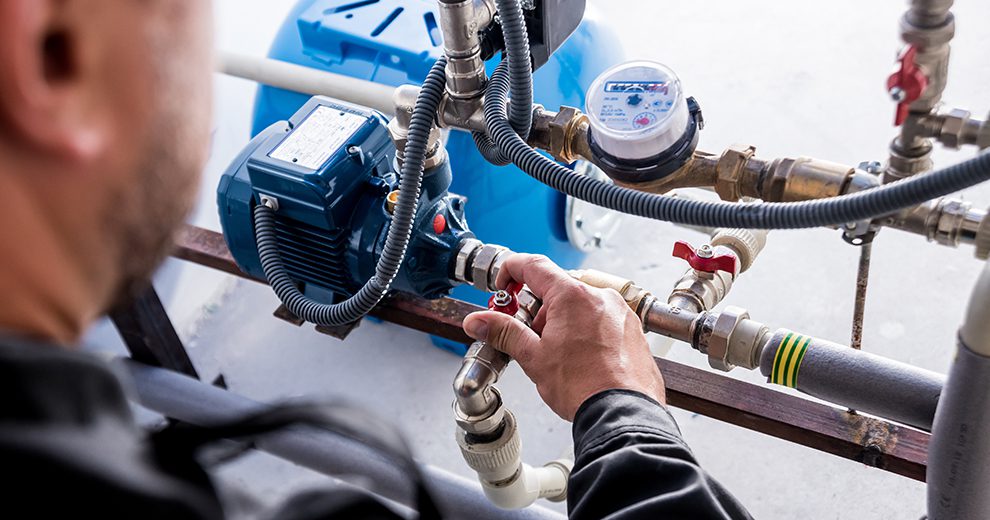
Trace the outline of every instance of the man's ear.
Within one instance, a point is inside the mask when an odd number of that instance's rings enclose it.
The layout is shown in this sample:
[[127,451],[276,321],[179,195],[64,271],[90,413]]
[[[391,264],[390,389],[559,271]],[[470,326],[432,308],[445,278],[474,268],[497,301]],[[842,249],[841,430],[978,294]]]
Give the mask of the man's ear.
[[24,146],[69,160],[87,160],[99,155],[107,144],[108,137],[105,125],[91,105],[93,101],[85,83],[93,71],[86,68],[84,20],[79,17],[80,2],[56,0],[2,0],[0,4],[0,134],[5,134],[16,146]]

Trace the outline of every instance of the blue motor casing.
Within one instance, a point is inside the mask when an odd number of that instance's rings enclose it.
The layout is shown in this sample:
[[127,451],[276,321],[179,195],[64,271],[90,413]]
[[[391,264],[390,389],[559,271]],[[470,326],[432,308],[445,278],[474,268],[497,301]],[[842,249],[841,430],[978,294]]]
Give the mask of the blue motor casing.
[[[280,257],[291,277],[302,284],[308,297],[327,303],[352,295],[372,276],[384,245],[391,220],[386,198],[398,185],[393,169],[396,151],[386,129],[387,121],[378,112],[322,97],[313,97],[288,121],[277,122],[257,135],[223,175],[217,191],[222,230],[235,261],[243,271],[260,280],[265,280],[257,249],[252,211],[263,195],[277,200],[276,227]],[[452,177],[447,163],[426,172],[416,220],[405,261],[391,288],[433,299],[448,294],[455,284],[449,278],[459,242],[472,236],[465,222],[463,198],[447,193]]]

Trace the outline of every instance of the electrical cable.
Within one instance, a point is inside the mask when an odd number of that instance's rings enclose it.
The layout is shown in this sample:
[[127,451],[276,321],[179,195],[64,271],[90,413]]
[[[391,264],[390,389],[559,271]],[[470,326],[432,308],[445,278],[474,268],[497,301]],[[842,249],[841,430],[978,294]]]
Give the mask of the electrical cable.
[[[509,62],[510,86],[510,95],[512,102],[508,109],[509,122],[517,134],[525,141],[528,137],[532,127],[533,85],[533,73],[528,34],[521,5],[517,0],[496,0],[495,5],[501,21],[506,56],[510,55],[514,58]],[[510,160],[498,147],[486,132],[473,132],[472,136],[481,155],[489,162],[497,166],[512,164]]]

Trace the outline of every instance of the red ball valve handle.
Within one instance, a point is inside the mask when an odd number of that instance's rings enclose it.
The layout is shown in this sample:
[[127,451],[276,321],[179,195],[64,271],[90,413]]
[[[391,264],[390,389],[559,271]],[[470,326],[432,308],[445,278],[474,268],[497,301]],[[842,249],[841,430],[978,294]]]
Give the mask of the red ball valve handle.
[[519,311],[518,293],[523,289],[523,284],[518,282],[511,282],[506,289],[495,292],[490,298],[488,304],[489,310],[499,312],[513,316]]
[[686,260],[691,267],[698,271],[710,273],[715,273],[719,271],[723,271],[735,276],[738,271],[738,265],[736,257],[729,255],[715,255],[709,246],[705,246],[697,250],[688,243],[683,241],[677,241],[674,246],[673,252],[673,256],[679,258]]
[[900,53],[897,69],[888,79],[887,84],[888,91],[893,99],[898,102],[895,120],[895,126],[901,126],[907,117],[910,105],[921,97],[928,85],[928,79],[924,72],[916,63],[917,49],[914,45],[909,45]]

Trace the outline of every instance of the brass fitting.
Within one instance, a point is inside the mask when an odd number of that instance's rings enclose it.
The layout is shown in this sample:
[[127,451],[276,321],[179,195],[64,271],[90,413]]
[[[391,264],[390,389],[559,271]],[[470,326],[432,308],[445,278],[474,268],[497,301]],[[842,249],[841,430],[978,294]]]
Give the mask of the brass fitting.
[[747,171],[753,171],[753,161],[756,150],[754,146],[739,144],[733,144],[723,152],[722,156],[718,160],[716,169],[717,175],[715,186],[716,192],[722,200],[731,201],[737,201],[743,197],[742,186],[751,184],[742,181],[753,176],[747,175]]
[[755,147],[737,144],[728,148],[718,160],[716,191],[723,200],[738,200],[745,197],[757,198],[769,202],[791,202],[834,197],[874,187],[879,183],[874,176],[850,166],[807,157],[777,159],[771,162],[754,157]]
[[786,158],[774,161],[760,189],[763,200],[775,202],[788,202],[829,198],[839,196],[845,193],[846,189],[856,172],[854,167],[806,157],[800,157],[795,159]]
[[540,107],[534,114],[533,124],[529,139],[529,145],[549,152],[557,161],[569,164],[583,158],[589,160],[593,160],[593,155],[590,151],[588,140],[589,121],[586,115],[579,109],[567,106],[561,106],[558,112],[547,111]]
[[718,156],[697,149],[692,156],[684,166],[670,175],[656,180],[639,183],[629,183],[617,182],[615,184],[628,188],[646,192],[662,194],[681,188],[704,187],[710,187],[716,184]]
[[494,18],[496,11],[493,0],[464,0],[460,1],[439,2],[440,28],[443,35],[445,53],[448,57],[446,69],[446,82],[447,92],[456,99],[480,99],[483,94],[486,81],[485,63],[481,58],[481,39],[479,33],[487,27]]
[[[736,274],[722,271],[711,273],[688,269],[676,283],[668,299],[669,304],[695,312],[703,312],[713,308],[724,299],[731,289]],[[716,249],[727,251],[723,246]]]

